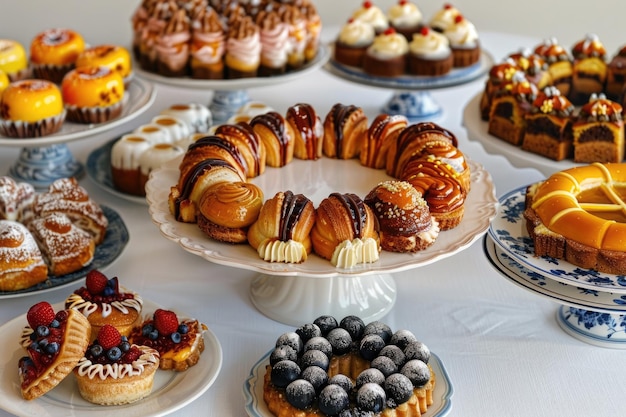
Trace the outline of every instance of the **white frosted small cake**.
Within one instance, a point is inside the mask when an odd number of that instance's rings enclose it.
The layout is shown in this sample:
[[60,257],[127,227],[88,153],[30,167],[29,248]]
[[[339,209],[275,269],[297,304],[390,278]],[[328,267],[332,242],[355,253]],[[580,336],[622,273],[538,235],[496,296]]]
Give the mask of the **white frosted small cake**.
[[153,123],[148,123],[138,127],[133,133],[141,135],[143,137],[151,143],[173,143],[174,141],[170,132],[165,126],[161,126],[157,124]]
[[111,149],[110,161],[111,165],[111,175],[113,184],[116,189],[125,193],[136,195],[143,195],[143,188],[140,188],[140,183],[139,178],[140,174],[139,165],[139,160],[143,152],[147,150],[152,144],[144,135],[131,133],[123,136],[117,141],[116,141]]
[[170,115],[161,115],[156,116],[152,119],[150,124],[154,124],[160,126],[164,128],[169,132],[170,140],[169,142],[173,143],[184,138],[192,133],[192,131],[188,124],[183,120],[178,117]]
[[140,172],[139,179],[139,188],[145,192],[145,185],[151,172],[155,169],[160,167],[164,164],[183,154],[185,151],[182,147],[166,143],[155,144],[146,149],[139,157],[139,168]]
[[208,107],[197,103],[188,103],[186,104],[174,104],[164,110],[159,114],[172,116],[176,117],[184,121],[189,127],[192,133],[202,133],[207,132],[212,123],[212,113]]

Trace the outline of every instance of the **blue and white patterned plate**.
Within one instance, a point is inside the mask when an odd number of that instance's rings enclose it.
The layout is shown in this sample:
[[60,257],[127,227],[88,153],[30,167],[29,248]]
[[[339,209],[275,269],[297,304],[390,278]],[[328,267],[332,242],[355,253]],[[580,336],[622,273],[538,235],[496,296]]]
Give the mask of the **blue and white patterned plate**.
[[103,270],[119,257],[129,240],[129,234],[125,224],[119,214],[111,208],[101,205],[101,207],[109,223],[104,241],[100,245],[96,246],[94,257],[90,264],[72,273],[56,277],[49,277],[46,281],[26,289],[15,291],[0,291],[0,299],[5,298],[11,298],[24,296],[55,290],[70,285],[76,281],[84,278],[89,270],[96,269]]
[[525,267],[492,240],[491,235],[486,235],[483,240],[483,249],[488,259],[495,269],[518,286],[557,302],[572,307],[612,314],[626,312],[626,295],[583,288],[559,282]]
[[[243,390],[246,411],[250,417],[274,417],[267,407],[263,399],[263,392],[264,378],[266,367],[269,363],[270,351],[255,363],[250,372],[250,374],[244,383]],[[429,363],[433,370],[437,378],[433,394],[433,404],[429,406],[427,411],[421,417],[444,417],[451,411],[452,405],[452,398],[454,390],[448,374],[442,362],[438,356],[431,352],[431,356]]]
[[523,212],[525,208],[525,199],[526,187],[524,186],[509,192],[500,198],[498,210],[495,217],[491,223],[488,232],[494,242],[510,256],[517,261],[524,267],[557,281],[582,288],[613,293],[626,294],[626,276],[609,274],[579,267],[564,260],[550,257],[535,257],[534,252],[534,245],[526,230],[525,221],[523,217]]

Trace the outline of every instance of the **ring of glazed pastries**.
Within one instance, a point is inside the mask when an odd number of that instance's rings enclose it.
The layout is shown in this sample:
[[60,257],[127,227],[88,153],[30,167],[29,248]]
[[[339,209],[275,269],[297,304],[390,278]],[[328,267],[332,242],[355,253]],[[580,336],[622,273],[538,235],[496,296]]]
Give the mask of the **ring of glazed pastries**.
[[623,191],[626,186],[626,164],[622,163],[608,164],[594,163],[590,165],[577,167],[555,173],[546,180],[529,186],[527,190],[524,215],[528,232],[535,244],[535,255],[559,258],[581,267],[614,274],[626,274],[626,260],[623,242],[626,236],[626,216],[624,212],[624,196]]

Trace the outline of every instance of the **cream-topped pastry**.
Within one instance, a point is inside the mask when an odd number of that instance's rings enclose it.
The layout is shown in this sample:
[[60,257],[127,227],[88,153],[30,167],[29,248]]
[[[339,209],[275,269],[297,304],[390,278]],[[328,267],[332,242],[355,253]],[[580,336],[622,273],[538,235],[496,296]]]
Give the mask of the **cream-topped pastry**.
[[459,10],[451,4],[447,3],[432,16],[429,22],[429,26],[435,30],[440,32],[444,32],[447,28],[453,25],[456,16],[460,14]]
[[378,34],[386,30],[389,26],[388,20],[383,11],[379,7],[375,5],[370,1],[363,1],[362,7],[354,11],[352,18],[362,21],[371,25]]
[[81,396],[86,400],[93,403],[103,405],[120,405],[134,402],[149,395],[152,390],[154,377],[160,362],[158,350],[145,346],[130,344],[127,338],[121,335],[117,329],[110,325],[106,325],[99,330],[95,341],[87,350],[84,357],[80,360],[74,369],[74,373]]
[[172,142],[174,143],[186,137],[192,133],[190,126],[183,120],[177,116],[165,114],[159,114],[152,119],[150,123],[160,126],[166,129],[169,133]]
[[418,30],[422,22],[423,17],[422,13],[415,3],[405,0],[398,0],[396,4],[392,5],[387,12],[387,16],[391,26],[409,38],[410,34]]
[[451,47],[468,49],[477,47],[479,38],[477,31],[473,23],[459,14],[455,19],[453,24],[448,27],[444,32],[445,35],[448,39]]
[[363,47],[371,45],[375,36],[375,32],[373,26],[368,23],[358,19],[350,18],[342,27],[338,36],[338,42],[346,46],[357,47]]
[[147,123],[136,128],[133,133],[141,135],[145,139],[151,143],[173,143],[174,141],[168,129],[164,126],[153,123]]
[[307,258],[307,252],[302,243],[291,240],[285,241],[266,239],[258,246],[257,251],[260,257],[264,260],[270,262],[299,263],[304,262]]
[[286,23],[282,21],[277,11],[273,10],[259,12],[256,21],[260,29],[261,53],[261,70],[268,75],[274,75],[283,73],[286,69],[290,47],[289,40],[289,27]]
[[115,326],[121,334],[127,336],[135,325],[139,324],[142,319],[143,300],[139,295],[120,286],[117,277],[110,279],[97,270],[92,270],[87,274],[85,286],[78,289],[68,296],[65,302],[66,308],[78,310],[89,320],[94,330],[94,338],[100,328],[107,324]]
[[180,104],[173,104],[159,113],[162,115],[169,115],[181,120],[187,124],[191,133],[206,133],[212,124],[212,113],[208,107],[200,103],[190,102],[192,103]]
[[386,31],[386,32],[375,37],[373,44],[368,49],[368,54],[382,60],[396,58],[405,55],[408,51],[408,42],[403,36],[393,31]]
[[367,263],[372,263],[378,261],[380,253],[378,242],[372,238],[367,238],[363,239],[358,238],[351,240],[346,240],[337,245],[331,258],[331,264],[340,268],[352,268],[358,264]]
[[440,33],[433,30],[429,30],[426,28],[414,36],[412,40],[409,44],[409,49],[412,54],[419,57],[436,60],[439,59],[443,59],[451,55],[451,51],[448,39]]

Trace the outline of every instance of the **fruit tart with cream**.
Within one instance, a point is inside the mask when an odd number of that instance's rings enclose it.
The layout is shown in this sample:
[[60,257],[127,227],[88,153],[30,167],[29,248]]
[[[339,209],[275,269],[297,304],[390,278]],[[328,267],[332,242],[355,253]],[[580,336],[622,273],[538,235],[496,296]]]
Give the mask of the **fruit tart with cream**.
[[123,336],[128,336],[133,327],[139,325],[142,320],[143,299],[139,295],[120,286],[118,277],[109,278],[101,272],[96,270],[90,270],[86,277],[85,286],[79,288],[69,295],[65,302],[65,307],[69,309],[76,309],[87,317],[93,328],[92,341],[98,333],[100,328],[106,324],[114,325]]
[[114,326],[106,324],[99,330],[95,342],[89,346],[84,356],[73,370],[81,396],[89,402],[102,405],[118,405],[132,403],[149,395],[152,391],[155,373],[159,367],[159,353],[150,347],[131,344],[126,336],[122,336]]
[[184,371],[197,363],[204,348],[203,332],[207,330],[207,326],[194,319],[179,319],[174,311],[162,309],[157,309],[154,313],[152,318],[147,318],[142,325],[134,328],[129,337],[129,341],[134,344],[147,346],[156,349],[160,355],[160,369],[167,370]]
[[43,301],[34,305],[27,311],[26,318],[29,324],[23,329],[20,339],[20,344],[29,354],[19,359],[18,364],[21,392],[24,399],[29,400],[35,399],[43,395],[59,384],[74,368],[83,356],[88,347],[91,330],[91,325],[85,317],[76,310],[61,310],[55,313],[53,307],[47,302]]

